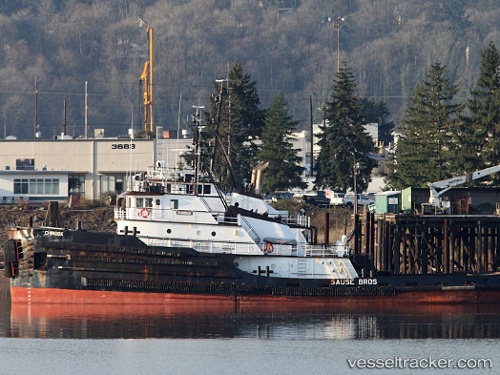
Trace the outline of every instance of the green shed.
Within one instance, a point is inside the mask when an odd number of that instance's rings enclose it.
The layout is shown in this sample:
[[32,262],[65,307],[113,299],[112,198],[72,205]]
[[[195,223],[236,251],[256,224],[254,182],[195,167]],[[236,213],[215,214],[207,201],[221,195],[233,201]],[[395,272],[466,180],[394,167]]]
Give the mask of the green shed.
[[384,192],[375,194],[375,206],[376,204],[375,213],[378,214],[384,214],[391,213],[396,214],[400,212],[400,208],[401,192],[399,191],[388,191]]

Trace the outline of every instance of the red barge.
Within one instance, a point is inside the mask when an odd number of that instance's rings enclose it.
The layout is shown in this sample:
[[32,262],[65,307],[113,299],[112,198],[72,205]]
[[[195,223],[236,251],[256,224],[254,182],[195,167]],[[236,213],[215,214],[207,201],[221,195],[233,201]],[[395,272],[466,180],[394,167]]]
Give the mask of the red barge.
[[307,217],[299,215],[292,220],[284,217],[261,199],[253,195],[235,194],[223,199],[210,182],[159,177],[160,168],[156,167],[141,179],[137,178],[135,187],[118,197],[115,215],[118,233],[84,231],[80,225],[75,229],[51,227],[13,227],[8,230],[8,240],[4,247],[6,274],[11,280],[11,297],[14,304],[32,304],[43,303],[155,305],[215,303],[225,306],[255,306],[273,304],[293,306],[328,307],[365,306],[391,304],[494,304],[500,302],[500,274],[492,272],[469,273],[465,272],[405,275],[377,271],[368,255],[353,254],[345,237],[334,246],[311,245],[307,240],[313,230]]

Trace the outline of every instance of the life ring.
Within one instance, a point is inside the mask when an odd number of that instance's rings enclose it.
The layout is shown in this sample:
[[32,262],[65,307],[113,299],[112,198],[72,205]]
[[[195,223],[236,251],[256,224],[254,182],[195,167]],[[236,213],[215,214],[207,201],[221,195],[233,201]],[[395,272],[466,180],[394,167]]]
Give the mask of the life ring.
[[273,252],[274,250],[274,248],[273,244],[269,243],[266,243],[265,248],[265,252],[269,254]]
[[143,208],[139,211],[138,215],[139,217],[144,218],[148,218],[150,213],[149,209],[145,208]]

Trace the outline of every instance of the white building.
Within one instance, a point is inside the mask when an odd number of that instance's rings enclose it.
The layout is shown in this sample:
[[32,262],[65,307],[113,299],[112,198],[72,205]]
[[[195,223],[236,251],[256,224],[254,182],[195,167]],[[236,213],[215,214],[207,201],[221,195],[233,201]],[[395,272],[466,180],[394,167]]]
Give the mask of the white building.
[[[0,203],[11,203],[19,201],[40,202],[52,200],[66,201],[71,195],[87,199],[95,200],[105,193],[118,193],[124,190],[127,176],[146,171],[147,167],[153,166],[156,161],[162,160],[165,166],[175,167],[183,161],[180,155],[187,152],[188,146],[192,144],[192,139],[183,138],[149,139],[111,138],[98,137],[90,139],[62,139],[50,140],[0,140]],[[301,149],[302,164],[306,169],[305,177],[309,176],[311,145],[310,133],[305,131],[295,134],[294,148]],[[315,136],[312,145],[314,159],[320,150]],[[315,134],[320,131],[319,126],[314,124],[313,130]]]
[[179,156],[193,140],[186,139],[135,139],[121,138],[115,139],[103,138],[101,139],[72,139],[27,141],[9,140],[0,141],[0,174],[0,203],[17,202],[21,197],[24,201],[39,202],[50,200],[65,200],[71,195],[79,195],[83,198],[96,200],[104,192],[122,192],[127,175],[145,171],[148,166],[153,166],[157,158],[165,161],[167,165],[175,166],[180,160]]

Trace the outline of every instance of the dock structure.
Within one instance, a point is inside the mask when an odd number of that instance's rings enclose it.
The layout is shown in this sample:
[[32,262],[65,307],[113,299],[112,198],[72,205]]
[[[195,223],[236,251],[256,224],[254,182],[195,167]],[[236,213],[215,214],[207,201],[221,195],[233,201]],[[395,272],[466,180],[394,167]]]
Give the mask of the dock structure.
[[396,274],[437,274],[461,272],[497,272],[500,267],[500,217],[492,215],[483,216],[437,215],[376,215],[372,213],[365,213],[355,218],[356,228],[352,246],[355,254],[368,254],[372,258],[376,268],[380,271],[386,271]]

